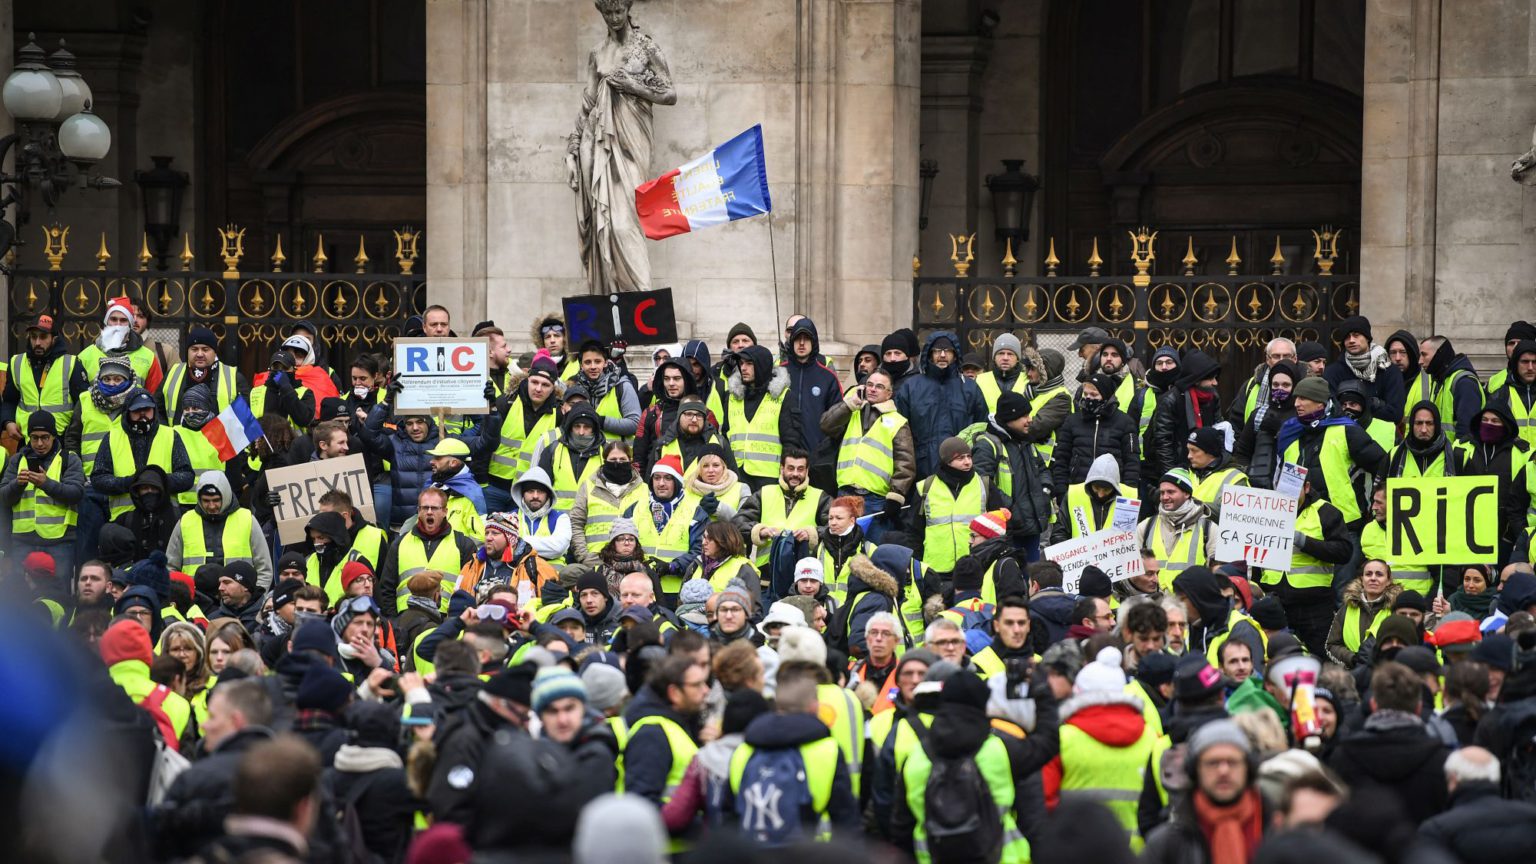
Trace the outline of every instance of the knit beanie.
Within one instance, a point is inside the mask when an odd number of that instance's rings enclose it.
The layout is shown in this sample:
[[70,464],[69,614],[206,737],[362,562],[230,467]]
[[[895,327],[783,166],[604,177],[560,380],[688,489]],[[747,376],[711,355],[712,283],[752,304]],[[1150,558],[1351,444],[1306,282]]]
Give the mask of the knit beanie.
[[1327,358],[1327,350],[1320,342],[1312,341],[1305,341],[1297,344],[1297,361],[1304,364],[1313,360],[1321,360]]
[[990,697],[990,691],[985,682],[974,672],[967,669],[962,669],[951,676],[944,682],[940,698],[941,704],[962,706],[972,708],[978,711],[985,711]]
[[980,514],[972,520],[969,527],[971,531],[987,539],[993,539],[1004,535],[1011,513],[1006,507]]
[[1074,683],[1076,692],[1082,693],[1099,691],[1116,692],[1123,690],[1127,682],[1122,666],[1122,656],[1119,650],[1109,645],[1099,651],[1094,661],[1085,665],[1077,675]]
[[1103,570],[1093,565],[1087,565],[1082,572],[1079,580],[1078,597],[1091,597],[1108,599],[1112,592],[1112,585],[1110,580]]
[[622,702],[629,696],[623,671],[605,663],[590,663],[582,672],[580,677],[586,691],[586,702],[590,708],[605,713]]
[[1392,605],[1392,610],[1411,609],[1427,614],[1429,609],[1428,603],[1423,595],[1415,590],[1409,589],[1401,592],[1394,601]]
[[709,582],[701,578],[694,578],[682,583],[679,594],[679,604],[699,604],[706,603],[713,592]]
[[1395,639],[1407,646],[1415,645],[1421,643],[1418,631],[1414,623],[1404,616],[1393,614],[1382,621],[1377,631],[1377,645],[1385,644],[1389,639]]
[[777,649],[781,663],[800,661],[810,663],[819,667],[826,665],[827,647],[821,635],[809,627],[786,625],[780,632],[779,641]]
[[962,455],[970,455],[971,447],[964,439],[957,437],[949,437],[941,442],[939,449],[940,464],[946,466],[954,459]]
[[732,587],[720,592],[716,608],[728,602],[732,602],[741,606],[750,616],[754,609],[754,605],[750,596],[743,590]]
[[534,712],[541,713],[553,703],[563,698],[576,698],[586,704],[588,696],[583,680],[570,670],[562,666],[553,666],[539,670],[534,679],[532,694],[532,708]]
[[373,571],[365,561],[355,559],[344,564],[341,573],[341,583],[344,592],[348,592],[355,581],[363,575],[373,576]]
[[887,335],[882,341],[881,346],[882,357],[885,352],[893,349],[900,350],[910,358],[915,357],[920,350],[916,333],[909,328],[900,328]]
[[984,581],[985,569],[980,561],[972,555],[966,555],[957,561],[952,569],[951,576],[953,590],[958,593],[965,592],[977,592],[981,590]]
[[1211,427],[1203,427],[1190,432],[1187,441],[1209,455],[1220,458],[1226,451],[1225,436],[1222,431]]
[[353,694],[353,685],[335,669],[323,663],[310,663],[301,680],[295,696],[295,706],[301,710],[321,710],[339,714]]
[[[1087,382],[1093,384],[1103,399],[1115,398],[1118,382],[1114,377],[1101,372],[1088,376]],[[1120,406],[1124,408],[1129,406]]]
[[1344,319],[1335,331],[1341,339],[1353,333],[1360,333],[1369,341],[1373,340],[1371,324],[1364,315],[1355,315]]
[[1158,686],[1172,683],[1177,665],[1176,657],[1160,651],[1143,656],[1139,661],[1134,676],[1145,685]]
[[303,621],[296,630],[291,643],[291,654],[299,654],[305,651],[314,651],[339,662],[336,637],[328,622],[318,619]]
[[285,552],[278,560],[275,572],[279,574],[287,570],[294,570],[300,573],[304,573],[308,570],[305,556],[297,552]]
[[497,530],[507,537],[509,541],[515,541],[519,536],[519,531],[516,514],[508,512],[494,512],[485,517],[485,530]]
[[1320,403],[1327,403],[1331,397],[1331,389],[1326,379],[1320,377],[1313,376],[1304,378],[1295,384],[1293,390],[1293,396]]
[[571,847],[572,864],[659,864],[668,860],[668,835],[659,810],[654,804],[637,795],[621,795],[609,793],[596,798],[581,809]]
[[303,580],[293,579],[281,579],[274,588],[271,595],[272,601],[272,607],[274,612],[295,601],[295,593],[306,584]]
[[531,663],[525,662],[518,665],[507,668],[491,676],[483,686],[483,692],[489,695],[510,700],[518,705],[531,706],[532,686],[538,667]]
[[[170,601],[171,590],[169,570],[165,553],[157,549],[152,551],[148,557],[134,564],[129,570],[130,586],[144,586],[152,589],[163,605]],[[254,569],[252,569],[252,579],[250,584],[246,586],[248,590],[255,591]]]
[[815,610],[819,604],[813,596],[796,595],[776,601],[799,609],[807,622],[814,621]]
[[824,566],[818,558],[812,557],[805,557],[796,562],[794,570],[794,579],[797,583],[800,579],[812,579],[819,583],[825,583],[824,574]]
[[1031,414],[1030,401],[1023,395],[1013,391],[1004,391],[999,396],[994,416],[998,424],[1003,425]]
[[1252,746],[1247,735],[1235,721],[1223,719],[1205,723],[1195,730],[1189,740],[1189,758],[1196,760],[1208,749],[1219,744],[1233,745],[1246,755],[1252,753]]
[[608,590],[607,580],[604,574],[596,569],[588,568],[578,579],[576,585],[576,595],[579,600],[581,592],[590,589],[606,594]]
[[1014,335],[1010,333],[1002,333],[996,337],[993,343],[991,355],[994,359],[998,353],[1005,350],[1013,352],[1017,358],[1022,358],[1023,352],[1020,340]]
[[1173,468],[1164,473],[1159,482],[1170,483],[1182,489],[1188,494],[1193,494],[1195,484],[1193,476],[1188,469],[1180,468]]
[[1203,701],[1221,690],[1223,685],[1222,674],[1201,655],[1187,655],[1179,660],[1174,675],[1175,699],[1181,702],[1192,702]]
[[248,592],[255,593],[257,589],[258,575],[253,565],[246,561],[234,561],[227,564],[224,576],[240,583]]
[[1250,610],[1250,616],[1266,631],[1284,630],[1288,625],[1288,620],[1283,606],[1278,598],[1273,595],[1267,595],[1254,602]]

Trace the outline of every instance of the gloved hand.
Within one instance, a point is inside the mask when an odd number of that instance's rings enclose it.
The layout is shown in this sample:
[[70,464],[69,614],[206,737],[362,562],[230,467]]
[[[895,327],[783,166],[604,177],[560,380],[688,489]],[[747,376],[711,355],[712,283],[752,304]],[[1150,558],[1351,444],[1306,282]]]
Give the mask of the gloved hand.
[[483,390],[483,396],[488,404],[494,404],[497,397],[497,394],[494,382],[488,380]]
[[275,491],[269,491],[265,497],[266,504],[270,507],[275,508],[281,504],[281,496]]
[[702,498],[700,504],[700,508],[710,516],[714,516],[718,509],[720,502],[714,493],[709,493]]
[[610,359],[617,360],[623,357],[627,347],[627,340],[619,339],[615,339],[609,346],[608,355]]
[[291,374],[284,372],[274,372],[269,375],[265,385],[284,393],[288,393],[293,391],[294,387]]
[[404,383],[402,379],[398,377],[394,377],[391,381],[387,388],[387,392],[392,396],[397,396],[404,390]]

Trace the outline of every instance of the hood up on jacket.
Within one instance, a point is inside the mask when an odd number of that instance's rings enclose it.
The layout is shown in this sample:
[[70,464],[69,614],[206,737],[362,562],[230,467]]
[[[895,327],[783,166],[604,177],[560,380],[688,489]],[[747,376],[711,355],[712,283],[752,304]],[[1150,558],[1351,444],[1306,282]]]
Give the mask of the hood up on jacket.
[[[529,333],[534,352],[544,348],[544,344],[541,329],[547,324],[557,324],[565,328],[564,314],[560,312],[547,312],[537,316],[531,321]],[[569,341],[569,333],[567,329],[566,333],[567,339],[564,354],[569,354],[573,347]],[[564,355],[560,358],[564,360]]]
[[238,501],[224,472],[220,470],[203,471],[198,477],[194,488],[201,494],[201,490],[209,486],[213,486],[217,490],[221,500],[219,515],[225,515],[238,506]]
[[[961,373],[958,349],[961,342],[955,334],[949,331],[937,331],[929,336],[923,346],[920,363],[922,375],[939,382],[946,382],[960,377]],[[956,355],[948,367],[941,369],[933,364],[931,357],[934,346],[941,340],[948,342]]]
[[736,356],[743,362],[751,363],[755,373],[755,379],[752,385],[747,385],[743,382],[740,370],[733,371],[728,380],[728,389],[731,396],[743,399],[750,394],[754,396],[765,391],[773,398],[780,398],[790,387],[791,381],[788,369],[774,363],[772,353],[764,347],[754,345],[740,352]]
[[1518,361],[1521,356],[1527,354],[1536,354],[1536,340],[1522,339],[1515,347],[1506,364],[1507,374],[1506,385],[1511,386],[1526,386],[1528,390],[1531,385],[1521,385],[1518,373]]
[[1180,367],[1180,373],[1176,383],[1178,387],[1186,390],[1196,385],[1199,381],[1219,376],[1220,372],[1220,366],[1218,362],[1202,351],[1195,350],[1186,354]]
[[1175,593],[1185,595],[1194,606],[1200,617],[1199,623],[1203,628],[1210,629],[1224,627],[1230,610],[1231,601],[1221,593],[1221,579],[1208,568],[1196,565],[1185,569],[1174,579],[1172,587]]
[[131,607],[142,606],[150,610],[152,621],[150,630],[146,637],[151,643],[158,642],[163,629],[160,601],[154,590],[146,585],[136,585],[126,590],[113,606],[113,618],[121,616]]
[[[809,317],[798,320],[790,330],[786,355],[787,362],[794,362],[809,365],[820,362],[821,353],[818,330],[815,324]],[[793,342],[801,334],[806,334],[811,338],[812,346],[810,354],[804,361],[800,361],[793,351]]]
[[1481,425],[1485,416],[1491,414],[1497,418],[1505,429],[1505,438],[1498,445],[1508,445],[1525,449],[1526,443],[1519,436],[1519,427],[1505,399],[1493,399],[1483,406],[1473,418],[1472,441],[1474,451],[1480,451],[1488,445],[1481,440]]
[[667,369],[676,369],[682,374],[683,386],[682,397],[699,394],[699,387],[690,365],[685,358],[675,357],[664,361],[657,366],[652,379],[652,393],[655,399],[659,401],[664,400],[671,401],[673,397],[668,396],[662,383],[662,373]]
[[125,619],[120,619],[109,626],[99,641],[98,649],[103,662],[109,667],[124,662],[135,661],[143,663],[146,667],[146,674],[153,661],[153,650],[150,635],[136,623]]
[[1120,483],[1120,468],[1114,454],[1104,453],[1094,459],[1085,478],[1085,488],[1096,482],[1109,484],[1118,495]]
[[1455,371],[1466,371],[1476,376],[1476,371],[1467,357],[1463,354],[1457,353],[1449,339],[1446,339],[1436,351],[1425,370],[1432,377],[1438,380],[1443,380]]
[[704,373],[701,380],[696,382],[697,388],[701,391],[707,381],[713,377],[713,365],[709,346],[702,340],[693,339],[686,342],[682,352],[682,359],[696,361],[702,366]]
[[[1342,598],[1344,603],[1364,608],[1367,602],[1364,593],[1362,579],[1356,577],[1344,587]],[[1380,608],[1390,608],[1392,603],[1404,589],[1400,583],[1390,582],[1378,600],[1371,601],[1371,605]]]
[[1383,344],[1383,348],[1390,352],[1393,343],[1401,343],[1405,349],[1409,362],[1409,368],[1402,373],[1405,381],[1417,376],[1420,370],[1419,353],[1419,340],[1410,332],[1405,329],[1401,329],[1392,333]]
[[[552,481],[543,468],[537,465],[532,465],[525,471],[512,486],[510,490],[515,506],[524,512],[524,515],[532,519],[537,519],[548,513],[552,505],[554,498]],[[530,486],[542,487],[548,494],[548,500],[543,508],[537,511],[528,510],[523,501],[523,491]]]
[[1061,723],[1077,727],[1104,745],[1114,747],[1129,747],[1141,738],[1146,726],[1141,698],[1119,691],[1088,691],[1078,693],[1061,703],[1058,716]]
[[914,551],[908,547],[894,544],[880,544],[869,557],[872,563],[883,571],[899,584],[907,582]]
[[[591,404],[578,404],[569,411],[561,425],[560,442],[577,455],[591,456],[599,452],[605,440],[601,419]],[[593,445],[586,449],[576,448],[571,442],[572,429],[576,422],[584,420],[593,427],[595,439]]]
[[788,749],[829,737],[830,732],[826,724],[813,714],[782,714],[766,713],[754,718],[745,729],[744,739],[747,744],[759,749]]
[[329,540],[333,547],[342,550],[350,548],[352,540],[352,535],[347,529],[345,518],[342,514],[335,512],[321,512],[312,517],[306,525],[306,533],[313,531],[320,534]]
[[849,583],[847,595],[850,599],[860,591],[870,590],[884,595],[895,601],[899,595],[899,585],[897,579],[880,567],[869,556],[859,555],[849,560]]

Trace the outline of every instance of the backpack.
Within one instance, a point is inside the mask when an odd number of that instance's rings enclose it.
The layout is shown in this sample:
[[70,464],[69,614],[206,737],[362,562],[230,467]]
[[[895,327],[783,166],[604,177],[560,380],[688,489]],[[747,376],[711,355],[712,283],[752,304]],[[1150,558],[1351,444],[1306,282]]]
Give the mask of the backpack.
[[168,745],[165,740],[157,737],[154,743],[155,754],[151,769],[146,804],[153,807],[162,803],[177,777],[191,766],[190,762],[175,749]]
[[366,846],[366,833],[363,828],[357,806],[362,796],[368,789],[370,784],[365,781],[355,783],[347,796],[338,800],[332,791],[331,798],[336,807],[334,815],[337,827],[336,834],[342,864],[380,864],[381,858]]
[[930,728],[924,727],[917,737],[931,765],[924,793],[925,831],[927,847],[932,864],[973,864],[977,862],[996,862],[1001,859],[1003,844],[1003,819],[975,757],[940,757],[932,750]]
[[740,815],[740,830],[755,843],[779,848],[810,839],[802,823],[802,813],[814,806],[808,783],[806,768],[799,748],[790,747],[771,750],[754,750],[747,761],[736,788],[735,808]]

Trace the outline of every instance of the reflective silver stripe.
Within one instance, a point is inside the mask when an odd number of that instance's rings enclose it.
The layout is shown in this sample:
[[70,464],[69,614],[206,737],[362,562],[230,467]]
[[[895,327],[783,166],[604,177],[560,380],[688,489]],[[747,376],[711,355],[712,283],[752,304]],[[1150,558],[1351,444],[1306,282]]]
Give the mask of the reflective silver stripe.
[[968,524],[981,514],[957,514],[945,517],[931,517],[927,520],[929,526],[943,525],[959,523],[964,523]]
[[883,442],[871,436],[865,436],[854,439],[852,443],[855,447],[867,445],[887,456],[894,458],[894,453],[892,449]]
[[499,451],[492,455],[492,463],[515,468],[519,461],[513,457],[502,455]]
[[109,498],[109,509],[117,508],[121,507],[126,508],[132,508],[132,501],[130,495],[125,494],[123,495],[114,495]]
[[209,560],[207,556],[184,556],[182,562],[183,566],[198,566],[204,564]]
[[782,442],[778,435],[774,435],[752,432],[732,432],[727,436],[731,442],[742,441],[767,443],[776,445]]
[[1312,565],[1303,565],[1301,566],[1293,566],[1288,572],[1293,575],[1320,575],[1333,573],[1333,568],[1324,566]]
[[35,523],[39,525],[65,524],[68,519],[64,516],[48,516],[40,515],[35,518]]
[[1135,802],[1140,800],[1141,790],[1129,790],[1094,788],[1096,789],[1080,788],[1076,789],[1060,789],[1060,795],[1062,799],[1074,798],[1103,803],[1118,801],[1126,801]]
[[107,432],[98,432],[96,433],[84,433],[81,438],[82,444],[89,443],[96,443],[104,440],[107,436]]
[[838,472],[854,467],[859,467],[888,482],[892,475],[892,472],[887,470],[883,467],[874,465],[858,457],[854,459],[840,462],[837,467]]
[[1025,841],[1025,837],[1015,828],[1007,828],[1003,834],[1003,840],[1005,845],[1017,842]]
[[927,845],[924,839],[914,837],[913,841],[914,851],[918,854],[926,855],[928,851]]
[[586,524],[589,526],[595,524],[606,524],[614,522],[618,518],[616,514],[609,514],[591,515],[589,514],[586,519]]
[[844,709],[848,726],[849,739],[852,745],[849,766],[851,775],[857,777],[861,775],[862,769],[862,760],[863,738],[859,733],[859,722],[863,717],[863,710],[861,705],[854,700],[851,693],[846,690],[840,690],[844,697]]

